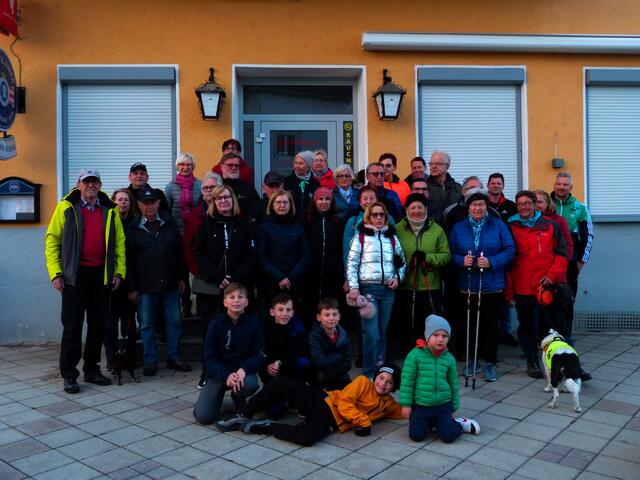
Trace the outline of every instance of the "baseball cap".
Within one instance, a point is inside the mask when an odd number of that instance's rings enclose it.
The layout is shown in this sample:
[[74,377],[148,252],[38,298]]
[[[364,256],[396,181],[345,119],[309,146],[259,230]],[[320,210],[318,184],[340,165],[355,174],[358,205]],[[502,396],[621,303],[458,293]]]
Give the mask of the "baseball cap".
[[274,171],[270,171],[265,175],[263,183],[266,185],[278,184],[279,185],[283,183],[283,179],[281,175]]
[[101,181],[101,179],[99,171],[94,169],[80,169],[78,176],[78,180],[79,182],[85,180],[83,179],[94,177],[92,178],[97,178],[98,181]]
[[130,173],[133,173],[134,171],[141,170],[145,172],[147,172],[147,168],[145,164],[141,163],[138,162],[133,164],[130,169]]
[[160,192],[156,189],[147,189],[143,191],[138,195],[138,201],[145,202],[143,201],[151,200],[155,201],[156,200],[160,200]]

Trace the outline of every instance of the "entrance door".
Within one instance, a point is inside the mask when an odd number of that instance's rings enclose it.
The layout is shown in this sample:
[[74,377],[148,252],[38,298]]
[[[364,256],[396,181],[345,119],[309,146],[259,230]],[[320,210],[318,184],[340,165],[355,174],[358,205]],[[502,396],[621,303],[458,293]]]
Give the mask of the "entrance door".
[[256,184],[260,182],[269,170],[274,170],[284,176],[290,175],[293,170],[293,160],[298,151],[322,149],[327,151],[329,164],[329,168],[333,169],[337,166],[338,152],[342,151],[342,138],[337,135],[338,121],[262,121],[258,123],[260,128],[257,136],[261,144],[260,176],[256,180]]

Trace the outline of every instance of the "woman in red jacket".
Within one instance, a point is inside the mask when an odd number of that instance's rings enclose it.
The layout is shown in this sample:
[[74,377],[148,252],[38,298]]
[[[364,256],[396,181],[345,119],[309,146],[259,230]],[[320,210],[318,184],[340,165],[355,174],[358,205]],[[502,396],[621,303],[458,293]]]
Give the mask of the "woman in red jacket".
[[516,247],[516,256],[507,275],[507,299],[515,301],[519,324],[518,333],[520,344],[527,361],[527,374],[534,378],[542,378],[543,374],[540,367],[538,352],[539,329],[540,323],[543,319],[543,312],[535,297],[539,286],[551,286],[557,283],[566,282],[566,271],[568,262],[567,247],[557,224],[547,219],[535,208],[537,197],[533,191],[521,191],[516,194],[517,214],[509,218],[509,224]]

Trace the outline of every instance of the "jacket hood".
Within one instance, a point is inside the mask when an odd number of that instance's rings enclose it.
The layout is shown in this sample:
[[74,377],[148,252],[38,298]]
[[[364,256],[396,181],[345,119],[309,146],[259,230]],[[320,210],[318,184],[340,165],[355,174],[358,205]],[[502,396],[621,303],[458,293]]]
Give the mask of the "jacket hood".
[[[77,187],[73,187],[69,192],[63,199],[75,205],[80,203],[81,194]],[[100,204],[108,208],[115,208],[116,205],[109,197],[104,191],[100,190],[98,194],[98,200]]]
[[[376,233],[374,230],[368,227],[362,222],[360,222],[357,227],[358,231],[363,233],[366,235],[372,236]],[[387,229],[383,232],[383,236],[390,238],[397,232],[394,226],[389,224],[387,225]]]

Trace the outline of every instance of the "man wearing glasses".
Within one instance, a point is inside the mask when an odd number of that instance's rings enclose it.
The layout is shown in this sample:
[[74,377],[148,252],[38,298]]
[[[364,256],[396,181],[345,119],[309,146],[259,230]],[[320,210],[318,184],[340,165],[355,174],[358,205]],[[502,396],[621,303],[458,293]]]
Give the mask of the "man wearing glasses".
[[223,181],[223,184],[232,188],[237,199],[241,214],[244,218],[248,218],[252,210],[252,206],[261,199],[253,186],[240,179],[240,169],[243,161],[239,154],[235,153],[227,153],[222,156],[220,163]]
[[[71,394],[79,393],[77,364],[82,356],[84,362],[84,382],[105,386],[111,384],[110,380],[101,374],[99,365],[104,332],[108,293],[108,287],[113,291],[118,289],[125,274],[125,239],[122,225],[116,206],[101,189],[100,172],[92,169],[82,169],[79,173],[76,188],[72,189],[56,207],[47,230],[45,240],[45,253],[48,271],[53,287],[62,294],[62,306],[61,319],[63,327],[59,364],[65,392]],[[82,349],[82,333],[85,314],[87,318],[87,332],[84,353]]]
[[385,206],[390,216],[397,222],[402,218],[402,209],[400,199],[397,193],[391,190],[384,188],[385,169],[383,165],[377,162],[368,165],[366,170],[367,184],[374,188],[379,201],[381,201]]
[[457,203],[461,197],[461,185],[454,180],[448,172],[451,162],[448,153],[441,151],[434,151],[431,156],[429,163],[429,171],[430,175],[427,180],[429,191],[429,197],[434,209],[443,211],[447,206]]

